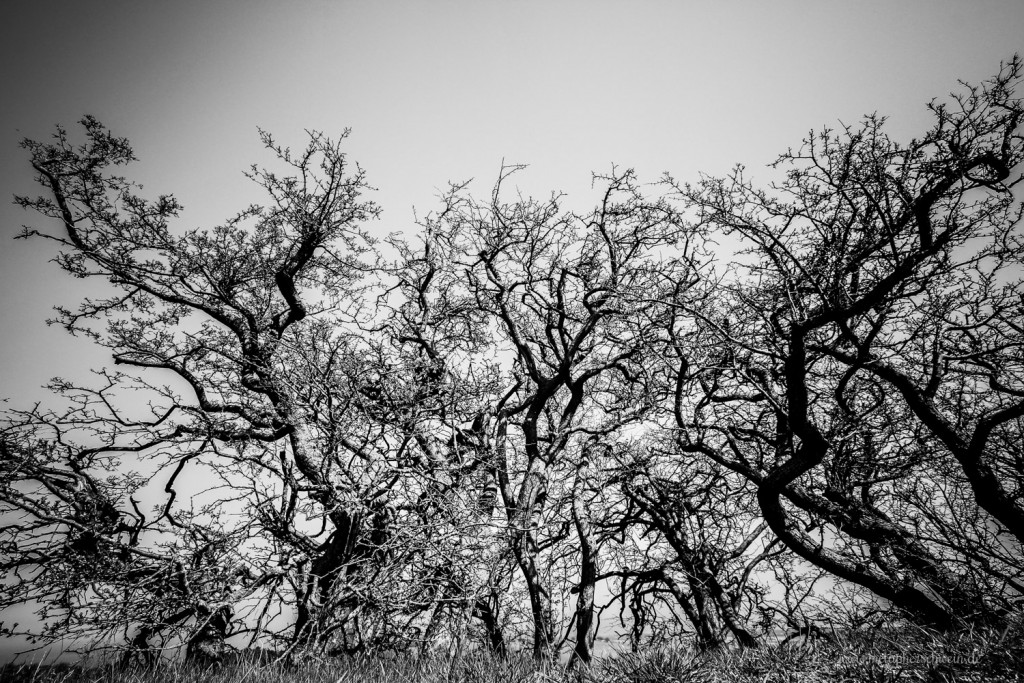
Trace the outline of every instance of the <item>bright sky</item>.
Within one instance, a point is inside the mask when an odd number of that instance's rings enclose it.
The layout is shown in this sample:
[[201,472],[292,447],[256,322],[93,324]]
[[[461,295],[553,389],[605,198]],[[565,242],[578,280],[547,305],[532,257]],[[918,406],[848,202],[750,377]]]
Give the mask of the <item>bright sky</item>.
[[[895,129],[908,136],[921,130],[926,100],[953,90],[958,78],[975,81],[994,74],[1000,62],[1024,47],[1024,3],[1019,0],[952,2],[921,0],[840,2],[471,1],[283,2],[132,1],[70,2],[6,2],[0,16],[0,195],[35,192],[20,137],[46,137],[57,122],[70,126],[88,112],[131,139],[142,162],[129,172],[153,193],[173,192],[185,203],[184,227],[213,224],[234,213],[253,197],[241,172],[250,162],[268,160],[257,142],[258,125],[298,148],[308,127],[334,135],[351,126],[350,155],[367,169],[385,211],[374,231],[412,231],[413,207],[426,214],[446,181],[474,178],[476,193],[487,194],[502,161],[531,164],[519,182],[528,192],[568,191],[570,208],[588,209],[591,171],[607,171],[614,162],[654,181],[664,170],[688,180],[702,170],[720,174],[739,161],[756,170],[813,128],[877,111],[892,115]],[[42,223],[4,200],[0,207],[0,393],[20,405],[43,395],[37,385],[84,364],[104,363],[84,340],[76,341],[43,324],[53,303],[73,304],[82,287],[47,263],[51,247],[10,240],[24,222]]]

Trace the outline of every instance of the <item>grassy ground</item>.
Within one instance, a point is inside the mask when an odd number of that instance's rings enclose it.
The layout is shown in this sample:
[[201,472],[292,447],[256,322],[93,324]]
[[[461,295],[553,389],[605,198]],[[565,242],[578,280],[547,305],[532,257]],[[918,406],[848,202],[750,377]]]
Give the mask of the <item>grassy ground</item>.
[[588,670],[572,671],[558,665],[538,666],[526,658],[495,659],[482,653],[471,653],[455,661],[443,658],[354,658],[341,661],[311,662],[296,666],[240,661],[232,665],[208,669],[171,662],[152,669],[134,668],[13,665],[0,670],[0,681],[7,683],[352,683],[697,683],[836,683],[859,681],[871,683],[969,681],[996,683],[1024,680],[1024,631],[946,636],[874,634],[840,643],[806,643],[767,647],[756,650],[697,653],[684,648],[663,648],[641,653],[624,653],[599,660]]

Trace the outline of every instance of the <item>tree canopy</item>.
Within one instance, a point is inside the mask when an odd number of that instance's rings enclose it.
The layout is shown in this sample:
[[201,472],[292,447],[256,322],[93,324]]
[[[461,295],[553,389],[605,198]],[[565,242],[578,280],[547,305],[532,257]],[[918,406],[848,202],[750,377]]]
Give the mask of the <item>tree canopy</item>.
[[593,176],[598,202],[582,212],[566,209],[567,197],[525,198],[512,188],[522,167],[506,167],[483,200],[463,185],[451,185],[414,234],[374,239],[367,181],[338,141],[314,132],[298,153],[259,133],[275,165],[248,171],[266,198],[213,228],[181,230],[182,208],[171,194],[148,199],[120,172],[136,158],[129,143],[87,116],[80,139],[59,127],[52,140],[23,142],[43,195],[16,199],[44,220],[21,237],[56,242],[58,267],[76,277],[104,283],[106,294],[56,312],[59,324],[109,350],[112,363],[85,381],[52,380],[53,404],[10,409],[0,425],[0,607],[37,609],[39,627],[5,624],[3,633],[52,640],[72,636],[144,658],[184,646],[190,657],[218,659],[231,647],[266,647],[293,654],[484,647],[499,653],[524,646],[542,660],[570,647],[576,661],[590,662],[598,635],[642,645],[689,637],[700,647],[757,647],[768,637],[903,623],[938,629],[999,628],[1020,616],[1024,582],[1024,291],[1021,278],[1021,61],[1015,58],[990,80],[930,104],[933,127],[906,143],[889,138],[883,117],[813,133],[774,164],[777,182],[759,187],[740,166],[727,177],[642,184],[631,169]]

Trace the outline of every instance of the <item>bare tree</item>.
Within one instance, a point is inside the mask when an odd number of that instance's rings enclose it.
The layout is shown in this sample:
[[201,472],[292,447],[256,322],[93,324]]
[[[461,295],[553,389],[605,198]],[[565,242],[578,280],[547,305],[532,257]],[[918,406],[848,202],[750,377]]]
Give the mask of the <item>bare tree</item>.
[[[932,624],[949,627],[959,618],[989,618],[995,609],[976,572],[956,571],[946,556],[957,555],[960,566],[1001,565],[995,574],[1007,577],[1020,569],[1000,562],[1007,541],[1020,545],[1020,468],[1014,446],[999,434],[1014,427],[1021,414],[1016,372],[1020,328],[1013,320],[1020,282],[1006,277],[1019,258],[1019,205],[1012,192],[1024,148],[1018,131],[1023,108],[1013,94],[1022,65],[1015,59],[993,80],[955,96],[950,104],[932,103],[935,125],[924,137],[903,146],[885,136],[882,118],[870,117],[861,127],[817,134],[778,161],[785,178],[770,191],[756,189],[739,170],[727,179],[708,179],[679,191],[705,224],[742,238],[750,256],[740,263],[750,276],[737,282],[717,317],[704,315],[704,327],[723,350],[694,382],[695,401],[679,411],[679,424],[691,434],[690,447],[756,482],[761,512],[774,533],[796,554],[840,577],[858,583]],[[983,550],[938,544],[935,529],[948,526],[965,505],[980,507],[1010,535]],[[907,494],[925,482],[956,483],[948,478],[948,456],[957,462],[975,497],[972,505],[960,497],[954,510],[943,509],[944,500],[919,501],[939,524],[931,529],[908,511]],[[986,543],[981,532],[971,542]]]
[[[381,250],[362,227],[379,213],[339,144],[314,132],[298,154],[260,134],[280,170],[249,170],[269,199],[210,229],[178,229],[180,206],[171,195],[147,201],[116,169],[135,160],[129,144],[86,117],[82,145],[61,128],[49,142],[24,142],[44,195],[16,201],[49,221],[21,235],[56,242],[63,271],[106,287],[102,296],[58,312],[57,323],[111,351],[114,366],[83,380],[53,380],[54,404],[9,410],[0,423],[0,608],[32,605],[42,626],[3,630],[52,640],[69,635],[118,643],[128,657],[183,645],[191,657],[215,661],[235,642],[338,655],[380,649],[459,652],[472,640],[502,656],[522,640],[540,661],[572,642],[574,663],[589,664],[603,615],[613,608],[634,646],[690,636],[699,647],[756,646],[776,628],[826,637],[814,607],[823,587],[852,592],[882,620],[909,618],[936,628],[1000,624],[1019,609],[1024,583],[1024,386],[1020,176],[1024,108],[1015,94],[1023,65],[1015,58],[992,80],[930,105],[935,125],[908,145],[887,138],[882,118],[816,134],[778,160],[779,182],[761,190],[739,168],[726,178],[640,186],[631,170],[594,178],[599,200],[584,213],[565,210],[561,194],[539,200],[511,193],[517,167],[505,167],[485,201],[454,184],[410,240],[391,238]],[[723,268],[713,262],[721,238],[740,249]]]
[[[174,534],[176,528],[175,485],[197,463],[220,459],[236,471],[265,477],[260,484],[234,493],[243,507],[292,511],[275,521],[277,538],[303,535],[294,525],[294,514],[322,518],[333,530],[330,542],[298,544],[309,559],[276,555],[280,565],[310,575],[306,584],[324,579],[344,560],[334,549],[356,545],[345,534],[359,534],[363,518],[349,486],[331,479],[332,449],[309,404],[304,376],[316,371],[295,366],[310,358],[299,351],[310,337],[333,344],[323,322],[332,317],[332,330],[355,305],[363,268],[358,257],[371,253],[372,242],[359,226],[376,214],[376,207],[358,199],[365,187],[361,170],[352,175],[339,145],[315,133],[302,153],[294,155],[263,134],[263,140],[289,172],[286,176],[253,167],[249,176],[267,192],[270,204],[250,207],[213,230],[176,231],[171,227],[181,208],[171,195],[147,202],[130,182],[106,171],[135,159],[127,140],[114,137],[94,119],[85,118],[85,143],[75,146],[62,128],[49,143],[25,141],[37,178],[48,195],[17,201],[56,222],[58,233],[27,228],[22,236],[50,238],[62,247],[57,263],[74,276],[106,280],[114,291],[109,297],[85,301],[78,310],[60,310],[59,322],[72,332],[85,334],[112,351],[115,364],[151,379],[120,373],[103,373],[108,385],[97,391],[64,385],[56,388],[88,396],[63,428],[89,428],[100,441],[84,453],[109,459],[113,468],[128,470],[123,454],[157,454],[168,497],[158,518],[137,525]],[[135,407],[115,393],[145,391],[152,415],[136,418]],[[231,501],[199,514],[212,529]],[[74,454],[79,466],[84,472],[89,460]],[[43,485],[52,496],[56,485],[48,479]],[[300,611],[310,604],[300,597]]]
[[[592,620],[593,563],[589,524],[577,505],[573,516],[573,486],[585,488],[591,444],[612,440],[625,425],[638,423],[653,405],[644,358],[667,310],[662,293],[685,285],[668,280],[665,265],[671,263],[673,272],[693,279],[691,238],[665,201],[643,198],[630,172],[597,178],[605,188],[600,204],[585,216],[561,211],[557,195],[546,201],[527,199],[506,203],[501,194],[516,166],[503,171],[488,203],[477,203],[456,186],[445,198],[444,209],[424,222],[430,246],[447,269],[444,282],[459,282],[458,289],[449,289],[449,310],[472,309],[477,329],[493,336],[492,357],[504,362],[504,386],[493,406],[493,446],[487,470],[496,483],[506,515],[510,547],[527,588],[533,625],[533,654],[538,658],[550,657],[556,641],[552,585],[544,576],[555,565],[542,565],[546,549],[551,562],[559,556],[557,550],[575,527],[583,552],[580,573],[584,578],[576,620],[587,630]],[[578,656],[587,660],[586,635],[577,637]],[[565,501],[564,512],[553,505],[556,501]]]
[[608,519],[608,529],[622,533],[632,527],[641,533],[633,542],[642,546],[630,554],[632,567],[620,567],[616,573],[624,580],[633,580],[634,600],[639,600],[635,590],[650,591],[650,612],[634,622],[634,627],[657,618],[657,603],[668,605],[673,612],[681,611],[699,648],[717,648],[730,640],[744,647],[759,647],[759,639],[751,623],[763,606],[765,589],[757,580],[764,564],[781,554],[776,540],[766,533],[768,527],[759,517],[750,483],[726,469],[654,443],[627,457],[620,457],[614,481],[621,490],[624,508]]

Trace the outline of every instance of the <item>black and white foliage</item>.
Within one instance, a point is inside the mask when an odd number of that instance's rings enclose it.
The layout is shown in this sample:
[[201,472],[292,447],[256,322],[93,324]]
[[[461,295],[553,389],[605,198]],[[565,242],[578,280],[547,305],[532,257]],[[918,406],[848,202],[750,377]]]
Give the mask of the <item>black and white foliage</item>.
[[[539,200],[514,193],[515,167],[505,168],[485,201],[454,185],[408,239],[373,240],[370,223],[378,214],[362,172],[335,142],[315,132],[297,153],[260,134],[276,165],[249,171],[267,199],[214,228],[183,230],[173,196],[148,200],[119,172],[134,159],[131,147],[92,118],[83,119],[84,142],[60,128],[50,142],[24,142],[43,195],[16,199],[44,219],[21,236],[55,241],[58,267],[80,279],[104,282],[106,294],[56,314],[59,324],[109,350],[113,364],[83,381],[53,380],[53,404],[9,410],[0,429],[0,607],[36,609],[39,627],[7,626],[4,632],[50,640],[71,636],[120,648],[127,659],[185,646],[190,656],[217,660],[229,647],[268,646],[294,654],[477,647],[528,647],[538,660],[556,656],[569,642],[576,661],[590,662],[596,637],[626,637],[635,645],[686,637],[703,647],[756,647],[781,629],[804,634],[903,620],[938,629],[998,627],[1019,616],[1024,588],[1024,299],[1021,271],[1021,61],[1014,59],[994,79],[931,106],[934,127],[907,144],[888,138],[882,118],[812,135],[778,160],[779,182],[762,189],[738,169],[727,177],[641,185],[629,169],[593,178],[599,201],[584,213],[566,209],[560,194]],[[838,594],[847,595],[845,624],[828,616]]]

